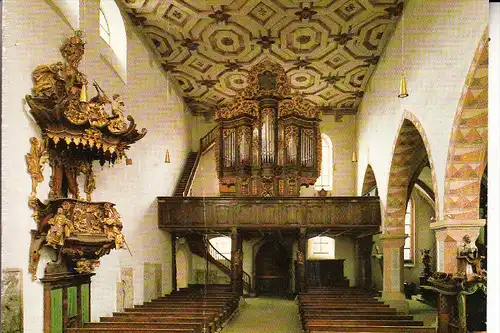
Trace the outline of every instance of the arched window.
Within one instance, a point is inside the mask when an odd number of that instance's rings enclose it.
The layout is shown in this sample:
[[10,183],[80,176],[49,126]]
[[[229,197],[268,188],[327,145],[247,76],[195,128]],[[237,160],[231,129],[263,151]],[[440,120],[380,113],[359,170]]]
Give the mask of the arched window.
[[324,236],[319,236],[308,239],[308,253],[307,257],[311,259],[335,259],[335,242],[332,237]]
[[413,264],[415,255],[414,256],[415,248],[415,210],[414,201],[412,197],[408,202],[407,207],[405,218],[405,233],[407,236],[405,240],[404,249],[404,262],[408,264]]
[[328,190],[332,190],[333,178],[333,147],[331,139],[326,134],[322,133],[321,135],[322,141],[322,158],[321,173],[314,186],[315,190],[322,190],[320,189]]
[[100,4],[99,17],[100,35],[106,42],[112,50],[114,55],[109,54],[106,52],[103,54],[108,62],[115,67],[115,69],[122,77],[125,81],[127,58],[127,39],[125,25],[120,11],[114,0],[101,0]]
[[65,21],[75,30],[79,29],[79,21],[80,17],[79,14],[80,10],[80,6],[79,1],[67,0],[51,0],[57,7],[60,11],[59,15],[62,16],[63,20]]
[[211,238],[209,241],[212,246],[221,254],[227,259],[231,259],[231,238],[226,236],[221,236],[219,237]]
[[99,16],[100,34],[101,38],[103,38],[109,46],[110,44],[110,33],[109,24],[103,11],[101,7],[99,10]]

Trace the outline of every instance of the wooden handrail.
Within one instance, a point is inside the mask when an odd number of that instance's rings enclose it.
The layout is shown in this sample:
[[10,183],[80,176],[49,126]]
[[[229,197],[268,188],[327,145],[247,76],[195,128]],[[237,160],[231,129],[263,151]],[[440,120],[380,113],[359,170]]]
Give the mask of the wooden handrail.
[[[231,261],[217,250],[210,242],[208,242],[207,253],[220,263],[230,272],[231,272]],[[247,272],[243,271],[243,282],[248,291],[251,291],[251,278],[249,274]]]
[[210,147],[212,143],[214,143],[218,133],[217,130],[220,128],[217,124],[213,129],[208,132],[204,137],[200,139],[200,154],[202,154]]

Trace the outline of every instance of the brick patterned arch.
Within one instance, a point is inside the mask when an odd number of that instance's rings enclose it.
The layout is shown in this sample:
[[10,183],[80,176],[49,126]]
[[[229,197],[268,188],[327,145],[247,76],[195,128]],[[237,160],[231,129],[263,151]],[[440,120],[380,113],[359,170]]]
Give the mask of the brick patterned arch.
[[364,195],[375,187],[377,184],[374,172],[370,164],[368,164],[365,173],[362,190],[362,195]]
[[444,218],[449,219],[459,219],[463,220],[479,218],[479,204],[481,180],[487,161],[488,129],[488,35],[486,29],[478,46],[467,76],[459,103],[452,130],[449,147],[446,172],[444,199]]
[[[406,207],[409,196],[409,191],[413,186],[411,182],[415,173],[420,172],[424,164],[429,166],[431,170],[434,193],[438,193],[433,161],[428,140],[421,124],[412,112],[405,111],[399,129],[398,134],[393,145],[393,155],[390,167],[385,214],[383,229],[385,233],[402,233],[404,229],[404,220],[406,211]],[[439,205],[437,195],[436,196],[435,207],[436,217],[439,218]]]

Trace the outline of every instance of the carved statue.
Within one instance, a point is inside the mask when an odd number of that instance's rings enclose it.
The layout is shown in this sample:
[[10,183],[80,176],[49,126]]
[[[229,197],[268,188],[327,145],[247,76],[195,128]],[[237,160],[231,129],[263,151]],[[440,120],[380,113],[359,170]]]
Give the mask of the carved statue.
[[432,276],[431,266],[431,262],[430,249],[422,249],[420,251],[422,258],[422,262],[424,266],[424,267],[420,275],[421,277],[425,277],[427,278],[431,276]]
[[124,120],[124,111],[123,113],[124,104],[119,94],[113,95],[112,112],[113,116],[109,118],[110,122],[107,128],[113,133],[123,133],[128,127]]
[[486,280],[487,272],[481,266],[481,261],[484,257],[479,256],[478,249],[474,242],[472,242],[470,235],[467,234],[463,236],[463,242],[459,250],[459,255],[457,258],[462,261],[465,261],[465,271],[459,271],[459,275],[465,275],[467,281],[478,280]]
[[121,231],[123,226],[120,220],[120,215],[113,206],[109,203],[105,203],[104,207],[106,212],[106,216],[104,219],[104,230],[106,235],[108,239],[115,241],[115,248],[119,249],[124,247],[124,237]]
[[51,227],[46,237],[46,241],[48,245],[56,249],[60,246],[64,245],[64,241],[65,237],[69,237],[74,231],[73,222],[66,217],[63,211],[63,208],[58,208],[57,214],[52,218],[48,222]]

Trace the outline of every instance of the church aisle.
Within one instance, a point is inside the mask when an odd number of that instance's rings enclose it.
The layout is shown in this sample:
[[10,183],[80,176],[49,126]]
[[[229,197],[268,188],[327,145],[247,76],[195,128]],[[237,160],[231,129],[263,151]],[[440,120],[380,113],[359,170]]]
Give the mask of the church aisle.
[[279,333],[301,333],[302,330],[298,313],[298,308],[295,301],[275,298],[270,298],[260,297],[258,298],[247,298],[240,306],[239,312],[234,317],[223,329],[221,333],[264,333],[268,332]]

